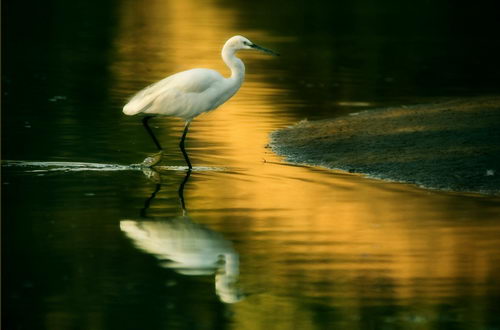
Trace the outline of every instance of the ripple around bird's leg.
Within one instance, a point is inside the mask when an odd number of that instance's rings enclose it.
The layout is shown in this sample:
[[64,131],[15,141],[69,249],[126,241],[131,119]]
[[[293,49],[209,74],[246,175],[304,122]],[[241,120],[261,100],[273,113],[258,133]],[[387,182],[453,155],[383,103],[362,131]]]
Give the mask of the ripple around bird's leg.
[[189,170],[193,172],[217,172],[226,171],[229,169],[227,168],[220,167],[200,166],[193,166],[190,170],[188,166],[184,166],[164,165],[158,165],[153,167],[155,171],[161,172],[176,171],[180,171],[184,172]]
[[[188,166],[164,165],[150,165],[142,163],[126,165],[118,164],[95,163],[79,162],[47,161],[26,161],[4,160],[0,163],[2,167],[23,169],[24,172],[34,173],[53,172],[78,172],[93,171],[97,172],[120,171],[142,171],[148,169],[159,172],[180,171],[184,172],[189,170]],[[193,172],[227,171],[229,168],[221,167],[199,166],[192,167]]]

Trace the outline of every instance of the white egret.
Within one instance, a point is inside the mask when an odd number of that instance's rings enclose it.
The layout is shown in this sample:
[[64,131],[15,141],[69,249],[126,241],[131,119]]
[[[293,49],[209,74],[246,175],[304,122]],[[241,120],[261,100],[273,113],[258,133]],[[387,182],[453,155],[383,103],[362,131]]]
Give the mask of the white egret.
[[157,115],[179,117],[185,120],[185,126],[179,145],[190,171],[192,166],[184,147],[185,138],[191,121],[198,115],[215,109],[232,97],[239,89],[244,79],[245,67],[242,61],[234,55],[239,50],[254,49],[275,55],[279,54],[255,44],[243,36],[232,36],[223,46],[221,55],[223,60],[231,71],[231,76],[227,79],[213,69],[192,69],[172,75],[151,85],[140,91],[124,106],[123,113],[127,115],[143,114],[142,124],[159,150],[158,156],[147,165],[153,166],[160,160],[163,150],[158,140],[149,126],[148,121]]

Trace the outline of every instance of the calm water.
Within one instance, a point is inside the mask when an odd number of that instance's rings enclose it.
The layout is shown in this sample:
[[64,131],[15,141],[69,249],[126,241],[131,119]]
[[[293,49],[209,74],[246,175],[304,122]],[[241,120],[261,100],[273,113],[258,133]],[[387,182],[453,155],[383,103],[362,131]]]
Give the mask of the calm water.
[[[393,1],[376,8],[360,1],[342,5],[291,2],[159,1],[50,2],[26,8],[21,3],[5,5],[3,24],[2,85],[2,159],[2,217],[2,329],[500,329],[500,198],[436,192],[314,168],[286,165],[267,148],[269,132],[303,119],[329,118],[366,108],[421,102],[441,97],[488,94],[499,90],[499,41],[494,28],[493,11],[454,7],[446,2],[421,4],[411,9]],[[194,67],[210,67],[228,74],[218,54],[224,41],[236,33],[283,54],[279,59],[255,53],[241,53],[247,67],[247,80],[237,96],[218,111],[199,117],[192,126],[186,143],[195,169],[188,178],[177,144],[184,123],[174,119],[153,119],[154,130],[168,152],[159,172],[144,171],[134,165],[156,150],[138,120],[121,115],[121,107],[133,92],[173,72]],[[468,30],[462,26],[463,20],[474,22]]]

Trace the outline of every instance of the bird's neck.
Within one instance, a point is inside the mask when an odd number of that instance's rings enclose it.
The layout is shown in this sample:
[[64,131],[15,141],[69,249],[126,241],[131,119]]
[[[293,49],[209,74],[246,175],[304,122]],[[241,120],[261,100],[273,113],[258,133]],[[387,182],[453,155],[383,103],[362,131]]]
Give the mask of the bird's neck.
[[224,47],[222,51],[222,56],[223,60],[230,69],[231,71],[231,75],[230,79],[234,80],[238,82],[242,82],[244,78],[245,72],[245,67],[243,61],[235,56],[235,51],[230,48]]

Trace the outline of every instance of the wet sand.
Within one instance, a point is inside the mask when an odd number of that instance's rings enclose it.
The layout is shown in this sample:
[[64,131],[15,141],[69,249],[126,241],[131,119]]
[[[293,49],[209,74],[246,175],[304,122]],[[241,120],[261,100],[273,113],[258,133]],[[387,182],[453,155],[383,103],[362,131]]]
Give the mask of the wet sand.
[[319,166],[364,174],[370,177],[399,182],[404,182],[432,189],[500,195],[500,96],[494,96],[442,101],[430,104],[406,106],[363,111],[338,118],[313,122],[301,121],[293,126],[276,131],[271,134],[271,147],[274,152],[285,157],[289,162]]

